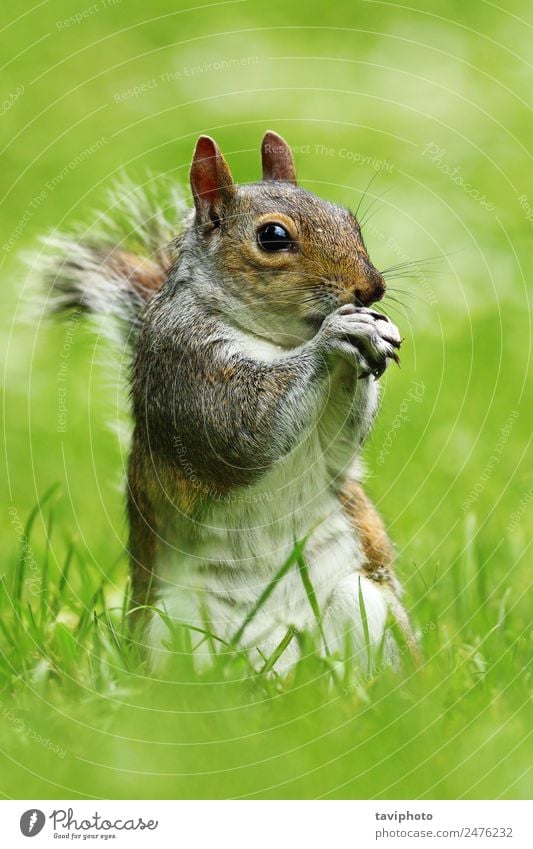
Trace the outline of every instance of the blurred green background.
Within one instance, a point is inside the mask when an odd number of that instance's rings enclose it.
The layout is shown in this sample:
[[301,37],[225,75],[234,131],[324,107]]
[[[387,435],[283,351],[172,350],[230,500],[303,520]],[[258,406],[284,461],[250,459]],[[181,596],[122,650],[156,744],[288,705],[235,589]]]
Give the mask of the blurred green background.
[[[7,796],[210,797],[214,796],[521,797],[531,793],[528,770],[528,567],[533,495],[529,450],[532,412],[527,376],[531,353],[530,287],[533,186],[531,178],[531,5],[515,0],[502,9],[488,2],[350,2],[293,4],[244,0],[199,5],[101,0],[92,4],[52,1],[3,9],[0,36],[2,63],[2,170],[0,215],[1,341],[4,364],[4,478],[1,520],[8,582],[24,542],[24,523],[43,494],[57,481],[61,486],[34,521],[27,567],[38,591],[22,601],[24,620],[6,594],[3,600],[1,738],[6,757],[0,787]],[[335,696],[311,677],[280,693],[239,682],[195,681],[182,668],[172,684],[155,684],[121,663],[110,638],[102,647],[86,629],[80,639],[75,625],[100,583],[110,608],[122,604],[126,575],[122,486],[126,450],[114,427],[124,400],[115,377],[126,365],[80,322],[51,325],[32,306],[36,284],[21,262],[21,253],[36,248],[39,234],[91,218],[91,209],[105,207],[105,189],[124,169],[135,181],[162,174],[181,184],[188,200],[187,171],[197,134],[215,135],[240,183],[259,178],[259,140],[269,127],[293,144],[302,186],[350,207],[368,211],[363,230],[372,260],[380,269],[408,260],[426,261],[409,277],[394,280],[390,313],[405,335],[401,371],[388,370],[381,415],[366,452],[370,488],[395,541],[408,604],[425,641],[426,666],[399,678],[387,673],[364,689]],[[76,552],[58,607],[37,622],[30,606],[43,595],[42,564],[55,585],[71,544]]]

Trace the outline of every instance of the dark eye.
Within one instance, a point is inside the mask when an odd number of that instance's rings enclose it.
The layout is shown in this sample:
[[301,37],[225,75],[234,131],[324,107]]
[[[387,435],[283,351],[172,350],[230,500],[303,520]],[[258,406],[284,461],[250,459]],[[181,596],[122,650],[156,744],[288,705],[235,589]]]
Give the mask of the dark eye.
[[272,252],[287,250],[293,247],[293,242],[287,230],[279,224],[273,223],[264,224],[258,231],[257,238],[259,246],[265,251]]

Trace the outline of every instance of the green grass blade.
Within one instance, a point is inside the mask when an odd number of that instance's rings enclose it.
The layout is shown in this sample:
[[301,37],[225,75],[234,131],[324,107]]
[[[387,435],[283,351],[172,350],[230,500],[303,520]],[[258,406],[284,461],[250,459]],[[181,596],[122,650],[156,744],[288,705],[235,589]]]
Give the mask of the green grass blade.
[[[177,627],[184,627],[182,623],[174,622],[166,612],[156,607],[141,605],[129,611],[130,614],[140,610],[149,610],[159,615],[166,626],[170,631]],[[197,626],[188,625],[189,630],[199,634],[201,634],[229,648],[232,644],[219,637],[213,632]]]
[[311,608],[314,615],[323,644],[326,655],[329,656],[330,654],[323,628],[321,612],[313,585],[310,578],[308,567],[302,552],[299,553],[298,562],[299,573]]
[[74,544],[70,542],[62,569],[60,575],[56,593],[51,607],[53,616],[56,616],[62,602],[74,553]]
[[295,630],[290,626],[283,638],[260,670],[260,674],[264,675],[271,671],[273,667],[292,641],[295,635]]
[[30,513],[24,528],[21,553],[14,573],[13,590],[13,601],[15,606],[18,607],[22,596],[22,592],[24,581],[26,558],[32,529],[36,518],[42,510],[43,507],[57,491],[60,485],[56,482],[51,486],[37,502]]
[[262,593],[254,606],[230,641],[230,646],[235,647],[238,643],[246,628],[255,617],[260,609],[268,599],[280,581],[294,564],[298,562],[298,559],[307,541],[307,536],[295,543],[293,550],[282,566]]
[[362,589],[361,578],[359,575],[358,582],[358,596],[362,622],[367,658],[367,675],[370,675],[372,671],[372,661],[370,635],[367,614]]
[[40,615],[41,628],[46,623],[46,618],[49,607],[48,599],[49,585],[49,560],[51,544],[51,539],[54,517],[53,509],[51,509],[49,515],[47,526],[45,549],[41,577],[41,583],[39,599]]

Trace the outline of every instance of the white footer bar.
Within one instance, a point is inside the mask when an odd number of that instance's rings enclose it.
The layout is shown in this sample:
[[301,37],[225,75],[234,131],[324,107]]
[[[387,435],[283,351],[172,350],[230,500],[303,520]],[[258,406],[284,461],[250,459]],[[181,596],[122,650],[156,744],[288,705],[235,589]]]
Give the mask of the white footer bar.
[[492,847],[496,849],[528,849],[533,846],[531,803],[522,801],[251,801],[36,801],[10,801],[0,801],[1,825],[1,845],[7,847],[30,846],[35,848],[68,845],[132,847],[180,847],[198,849],[320,849],[366,849],[370,847],[422,849],[426,847]]

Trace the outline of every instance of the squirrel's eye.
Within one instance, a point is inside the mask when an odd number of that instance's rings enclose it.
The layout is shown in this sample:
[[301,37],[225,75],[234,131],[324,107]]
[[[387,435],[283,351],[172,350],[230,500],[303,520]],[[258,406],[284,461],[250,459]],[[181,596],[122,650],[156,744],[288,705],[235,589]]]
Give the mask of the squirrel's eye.
[[273,223],[269,223],[260,228],[257,235],[258,244],[264,251],[273,252],[287,250],[293,247],[293,242],[287,230],[279,224]]

